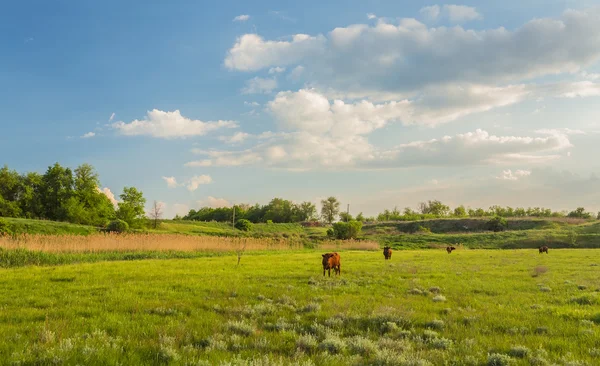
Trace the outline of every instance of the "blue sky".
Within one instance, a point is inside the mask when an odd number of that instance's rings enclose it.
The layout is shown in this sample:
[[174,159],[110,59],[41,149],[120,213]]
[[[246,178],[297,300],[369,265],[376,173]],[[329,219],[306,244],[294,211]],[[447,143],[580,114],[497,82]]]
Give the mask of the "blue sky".
[[124,186],[140,187],[147,199],[164,202],[167,217],[206,205],[216,206],[234,203],[264,203],[277,196],[304,202],[335,195],[355,213],[375,214],[386,208],[414,206],[421,200],[439,199],[453,206],[461,203],[479,208],[495,204],[570,209],[579,206],[600,211],[600,194],[596,193],[600,129],[600,9],[591,1],[506,1],[502,2],[360,1],[246,2],[225,0],[211,5],[196,1],[24,1],[4,1],[0,7],[0,105],[2,109],[0,162],[20,171],[42,171],[55,162],[74,167],[87,161],[98,169],[104,190],[118,196]]

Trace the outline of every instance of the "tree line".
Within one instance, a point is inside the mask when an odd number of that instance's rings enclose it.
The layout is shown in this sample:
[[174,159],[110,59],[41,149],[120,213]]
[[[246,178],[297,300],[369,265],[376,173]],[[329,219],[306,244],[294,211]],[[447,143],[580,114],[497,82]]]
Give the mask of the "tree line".
[[126,222],[130,227],[139,227],[144,224],[145,214],[144,208],[146,201],[142,193],[134,187],[125,187],[116,208],[110,200],[100,189],[99,175],[90,164],[82,164],[73,170],[56,163],[47,169],[45,173],[29,172],[21,174],[14,170],[10,170],[6,165],[0,169],[0,217],[9,217],[52,220],[105,227],[111,220],[119,219]]

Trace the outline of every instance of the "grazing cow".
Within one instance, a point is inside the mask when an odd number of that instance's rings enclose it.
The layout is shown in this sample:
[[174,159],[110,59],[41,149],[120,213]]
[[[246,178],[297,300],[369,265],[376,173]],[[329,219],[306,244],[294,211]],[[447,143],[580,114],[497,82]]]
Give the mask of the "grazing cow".
[[450,253],[454,250],[456,250],[456,248],[452,246],[448,246],[446,249],[448,254],[452,254]]
[[545,252],[547,255],[548,253],[548,248],[547,246],[543,246],[539,248],[539,254],[541,254]]
[[322,258],[323,270],[323,275],[324,277],[327,270],[330,278],[330,276],[331,269],[334,269],[334,273],[337,274],[341,274],[341,268],[340,255],[336,252],[332,253],[327,253],[322,255],[323,259]]
[[383,252],[385,259],[386,260],[391,259],[392,255],[392,250],[389,246],[385,246]]

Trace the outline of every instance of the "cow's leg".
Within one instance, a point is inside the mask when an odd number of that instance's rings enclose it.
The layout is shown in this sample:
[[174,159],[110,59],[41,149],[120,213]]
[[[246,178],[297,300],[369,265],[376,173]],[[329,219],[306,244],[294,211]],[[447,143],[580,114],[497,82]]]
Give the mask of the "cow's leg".
[[331,275],[330,271],[331,273],[331,268],[329,268],[328,270],[328,274],[329,278]]
[[327,269],[323,269],[323,276],[325,276],[326,270]]

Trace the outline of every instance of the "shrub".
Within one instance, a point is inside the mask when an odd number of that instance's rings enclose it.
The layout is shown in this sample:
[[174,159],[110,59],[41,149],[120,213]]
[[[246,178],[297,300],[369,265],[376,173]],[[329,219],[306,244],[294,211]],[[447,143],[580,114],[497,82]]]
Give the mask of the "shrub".
[[239,219],[241,220],[237,220],[235,224],[235,228],[242,231],[250,231],[252,228],[252,224],[249,220],[243,219]]
[[9,224],[7,221],[0,218],[0,235],[12,235],[13,233]]
[[499,216],[495,216],[495,217],[489,220],[486,224],[486,229],[491,231],[498,232],[506,230],[506,229],[508,225],[507,220],[504,218]]
[[110,232],[114,232],[121,233],[125,232],[129,230],[129,225],[125,221],[118,219],[110,222],[107,226],[107,230]]
[[267,219],[266,224],[271,225],[273,224],[273,221],[272,220],[268,220]]
[[513,364],[513,360],[510,356],[503,354],[493,353],[488,355],[487,364],[489,366],[507,366]]
[[515,346],[510,349],[509,354],[511,356],[517,358],[525,358],[529,353],[530,355],[530,350],[526,347],[522,346]]
[[[360,235],[362,227],[362,222],[357,221],[353,220],[348,222],[338,222],[333,225],[333,236],[338,239],[344,240],[353,239],[357,238]],[[328,234],[329,236],[329,229]]]

